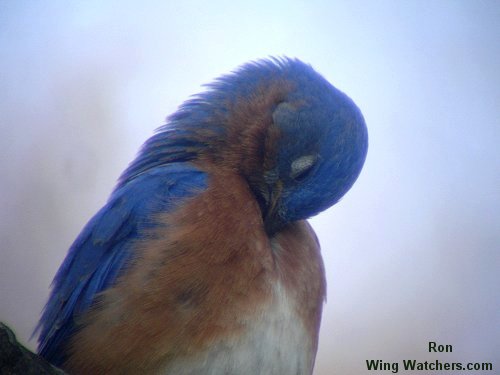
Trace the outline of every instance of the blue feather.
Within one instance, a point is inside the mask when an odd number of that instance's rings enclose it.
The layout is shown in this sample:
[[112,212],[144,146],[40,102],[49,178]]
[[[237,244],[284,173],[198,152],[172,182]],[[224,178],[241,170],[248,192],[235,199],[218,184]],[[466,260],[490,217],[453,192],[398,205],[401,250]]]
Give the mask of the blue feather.
[[206,174],[188,163],[173,163],[154,168],[135,176],[126,183],[118,186],[105,206],[92,218],[72,245],[64,262],[54,279],[52,293],[37,329],[40,333],[39,342],[39,353],[57,366],[64,362],[66,354],[62,347],[77,328],[75,321],[79,315],[89,309],[98,294],[113,284],[133,257],[133,246],[135,241],[143,238],[148,230],[159,225],[155,220],[155,214],[161,212],[171,212],[189,198],[206,188]]

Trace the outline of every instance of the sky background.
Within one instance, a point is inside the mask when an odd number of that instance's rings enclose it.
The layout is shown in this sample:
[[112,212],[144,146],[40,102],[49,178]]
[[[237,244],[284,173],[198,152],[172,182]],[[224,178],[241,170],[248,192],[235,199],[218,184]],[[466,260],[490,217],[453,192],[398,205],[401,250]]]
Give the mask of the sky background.
[[[132,159],[140,146],[187,97],[202,90],[201,85],[249,60],[270,56],[292,56],[309,63],[339,89],[347,93],[361,108],[369,128],[370,146],[365,167],[356,184],[340,203],[311,220],[321,242],[328,282],[328,300],[325,306],[315,375],[367,373],[365,360],[399,361],[413,359],[447,362],[493,362],[497,372],[500,364],[500,2],[496,1],[156,1],[0,1],[0,320],[9,324],[28,347],[35,348],[35,340],[28,341],[49,292],[49,285],[73,240],[93,214],[104,204],[120,173]],[[427,353],[428,341],[453,345],[453,353]]]

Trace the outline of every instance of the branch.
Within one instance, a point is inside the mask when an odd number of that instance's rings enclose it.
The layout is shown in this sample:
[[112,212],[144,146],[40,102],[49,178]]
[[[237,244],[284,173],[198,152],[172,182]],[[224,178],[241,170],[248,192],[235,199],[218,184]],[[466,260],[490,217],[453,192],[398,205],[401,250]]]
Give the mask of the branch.
[[53,366],[43,358],[32,352],[27,349],[18,342],[15,335],[9,327],[0,322],[0,375],[61,375],[65,374],[63,371]]

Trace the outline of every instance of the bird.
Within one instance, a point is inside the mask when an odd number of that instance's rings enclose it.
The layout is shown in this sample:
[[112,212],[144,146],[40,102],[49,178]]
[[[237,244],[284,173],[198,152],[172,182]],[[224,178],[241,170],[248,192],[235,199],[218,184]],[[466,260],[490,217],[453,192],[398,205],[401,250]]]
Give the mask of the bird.
[[322,310],[326,294],[325,272],[318,239],[307,219],[336,204],[352,186],[360,174],[368,150],[368,134],[364,117],[356,104],[309,65],[296,58],[270,57],[248,62],[204,86],[203,91],[185,101],[143,145],[135,158],[120,176],[107,202],[87,223],[70,248],[53,281],[50,296],[35,331],[38,335],[38,354],[70,374],[270,374],[311,374],[314,368]]

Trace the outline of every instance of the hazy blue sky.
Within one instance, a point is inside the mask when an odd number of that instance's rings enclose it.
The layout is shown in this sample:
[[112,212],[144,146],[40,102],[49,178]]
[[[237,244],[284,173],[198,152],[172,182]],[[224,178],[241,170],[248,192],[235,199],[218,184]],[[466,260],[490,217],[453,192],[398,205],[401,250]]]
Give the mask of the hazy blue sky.
[[[366,373],[365,359],[400,361],[404,359],[439,360],[443,362],[494,362],[498,371],[500,343],[500,1],[170,1],[84,1],[0,1],[0,319],[13,327],[21,340],[33,349],[35,342],[28,339],[48,295],[49,285],[69,246],[89,218],[103,205],[119,174],[154,130],[190,95],[200,91],[201,85],[251,59],[287,55],[309,62],[331,82],[354,99],[365,115],[370,137],[370,147],[365,167],[355,186],[339,204],[311,220],[321,241],[329,285],[315,375]],[[453,354],[427,354],[428,340],[453,345]]]

